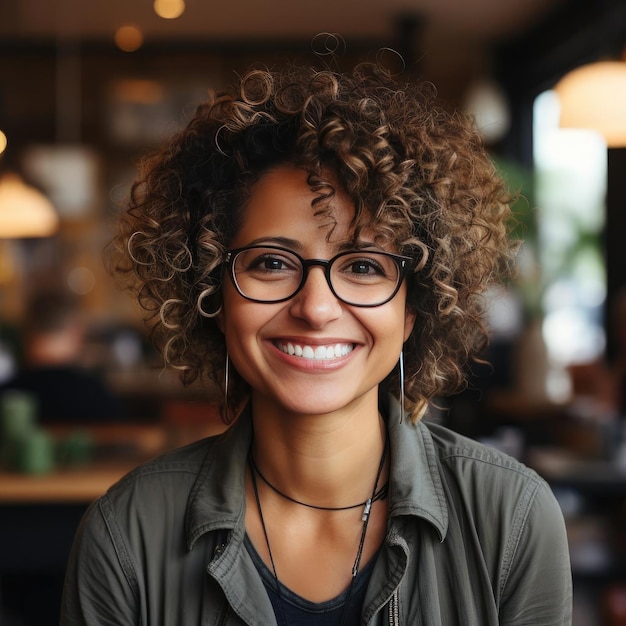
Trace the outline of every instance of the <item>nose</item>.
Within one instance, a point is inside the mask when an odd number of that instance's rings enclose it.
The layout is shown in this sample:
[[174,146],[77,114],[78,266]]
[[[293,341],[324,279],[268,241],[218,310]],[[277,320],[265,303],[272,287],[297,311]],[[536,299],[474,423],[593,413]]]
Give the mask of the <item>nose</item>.
[[290,302],[290,312],[292,316],[305,320],[312,328],[321,328],[329,322],[341,316],[343,310],[341,303],[332,292],[326,279],[324,267],[320,266],[310,267],[303,287]]

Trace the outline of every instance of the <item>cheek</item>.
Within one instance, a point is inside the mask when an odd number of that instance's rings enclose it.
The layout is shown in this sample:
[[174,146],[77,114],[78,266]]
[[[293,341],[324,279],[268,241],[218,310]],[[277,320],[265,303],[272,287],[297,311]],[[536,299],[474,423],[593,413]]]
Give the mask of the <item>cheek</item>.
[[221,329],[225,336],[226,346],[230,356],[237,368],[242,370],[246,369],[246,364],[255,358],[258,347],[258,340],[261,330],[272,318],[275,313],[271,305],[263,305],[246,300],[237,294],[231,286],[230,290],[225,288],[223,296],[223,309],[220,319]]
[[225,335],[228,344],[241,340],[254,330],[255,323],[261,319],[257,312],[253,311],[253,307],[246,306],[246,302],[239,302],[225,298],[222,319],[222,331]]
[[416,319],[416,314],[408,311],[407,310],[405,314],[404,333],[404,343],[408,340],[414,328]]
[[389,304],[392,305],[387,317],[391,320],[388,324],[395,329],[394,340],[397,334],[401,343],[405,342],[411,334],[415,323],[416,315],[407,309],[406,292],[406,286],[403,286],[398,294]]
[[361,319],[361,323],[367,328],[376,343],[383,346],[391,355],[397,351],[399,354],[402,345],[410,333],[412,328],[412,324],[408,322],[404,309],[403,303],[396,304],[394,301],[392,306],[383,311],[370,310],[373,314]]
[[247,314],[239,307],[229,308],[225,301],[224,306],[223,327],[222,332],[224,333],[226,348],[231,364],[236,370],[245,380],[249,381],[249,376],[248,367],[254,360],[254,339],[256,335],[255,330],[252,326],[253,314]]

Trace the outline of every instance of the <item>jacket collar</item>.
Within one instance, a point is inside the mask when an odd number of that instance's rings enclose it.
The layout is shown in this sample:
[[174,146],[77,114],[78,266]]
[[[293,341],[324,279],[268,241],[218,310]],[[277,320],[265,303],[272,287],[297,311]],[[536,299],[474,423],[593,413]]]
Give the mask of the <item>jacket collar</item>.
[[249,410],[245,409],[234,424],[222,434],[208,441],[208,448],[197,479],[192,489],[188,500],[185,523],[188,549],[192,549],[197,539],[206,532],[216,530],[230,530],[243,523],[245,512],[245,481],[247,458],[252,438],[252,424]]
[[[252,423],[249,409],[245,409],[236,422],[225,433],[209,441],[207,452],[196,481],[189,496],[185,520],[187,544],[190,550],[199,537],[206,532],[217,530],[231,530],[244,523],[245,509],[245,481],[247,457],[252,438]],[[441,470],[433,440],[427,426],[421,422],[416,425],[405,419],[401,424],[399,402],[390,397],[386,409],[391,455],[390,482],[390,517],[413,515],[422,518],[435,527],[442,542],[446,534],[448,522],[448,511],[442,483]]]
[[400,420],[400,404],[395,398],[390,396],[386,410],[391,453],[390,500],[390,510],[389,514],[391,518],[410,515],[422,518],[434,526],[439,534],[440,541],[444,540],[448,526],[448,507],[444,491],[438,454],[429,429],[423,421],[414,424],[408,419]]

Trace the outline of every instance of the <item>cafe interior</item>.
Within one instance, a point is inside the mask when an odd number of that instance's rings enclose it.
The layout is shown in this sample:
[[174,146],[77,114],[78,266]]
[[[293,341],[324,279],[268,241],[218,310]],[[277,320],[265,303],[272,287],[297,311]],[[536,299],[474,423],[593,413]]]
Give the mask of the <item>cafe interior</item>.
[[[209,384],[184,386],[154,348],[140,310],[107,270],[106,250],[130,190],[139,159],[182,126],[207,94],[251,66],[303,62],[349,68],[361,60],[384,59],[407,79],[432,81],[443,106],[474,116],[486,146],[517,199],[514,206],[521,244],[514,281],[486,294],[491,340],[483,363],[472,365],[467,389],[453,398],[440,398],[427,417],[520,458],[549,481],[566,518],[574,583],[574,626],[626,625],[626,245],[626,4],[621,0],[359,0],[303,2],[239,0],[218,4],[197,0],[4,0],[0,5],[0,625],[45,626],[57,623],[64,569],[74,533],[85,508],[132,467],[171,448],[220,432],[224,428]],[[57,379],[45,389],[14,385],[39,359],[57,364],[75,378]]]

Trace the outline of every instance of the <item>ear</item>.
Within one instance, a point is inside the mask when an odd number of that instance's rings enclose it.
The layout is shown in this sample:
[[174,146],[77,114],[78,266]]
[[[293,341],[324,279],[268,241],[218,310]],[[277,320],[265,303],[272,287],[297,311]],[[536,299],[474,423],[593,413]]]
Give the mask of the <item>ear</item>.
[[404,330],[404,342],[406,342],[411,334],[413,330],[416,319],[416,314],[408,309],[407,308],[405,313]]

